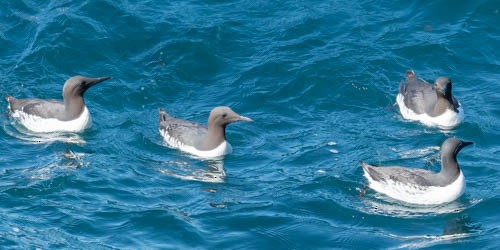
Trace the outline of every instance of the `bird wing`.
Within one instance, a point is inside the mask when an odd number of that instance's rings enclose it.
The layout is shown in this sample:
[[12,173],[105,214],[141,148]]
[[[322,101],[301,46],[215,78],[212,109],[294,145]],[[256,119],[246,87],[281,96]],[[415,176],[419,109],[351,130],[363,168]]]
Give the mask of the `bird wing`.
[[407,73],[406,81],[406,85],[404,88],[400,85],[400,92],[404,97],[404,102],[406,106],[418,114],[427,113],[431,111],[435,105],[437,101],[437,96],[433,86],[424,80],[416,77],[414,73],[412,74]]
[[197,123],[181,119],[176,118],[171,116],[164,111],[160,109],[160,130],[163,130],[167,132],[169,136],[177,140],[183,144],[194,146],[199,144],[207,136],[208,132],[207,127]]
[[421,186],[432,186],[432,181],[435,174],[429,171],[421,169],[406,168],[397,166],[380,167],[362,163],[363,168],[370,176],[373,180],[377,181],[386,182],[390,180],[396,182],[407,184],[411,184]]
[[9,96],[8,100],[10,108],[13,112],[16,111],[22,111],[26,113],[38,116],[44,118],[52,118],[59,119],[64,114],[65,110],[65,106],[63,102],[57,100],[47,99],[15,99]]

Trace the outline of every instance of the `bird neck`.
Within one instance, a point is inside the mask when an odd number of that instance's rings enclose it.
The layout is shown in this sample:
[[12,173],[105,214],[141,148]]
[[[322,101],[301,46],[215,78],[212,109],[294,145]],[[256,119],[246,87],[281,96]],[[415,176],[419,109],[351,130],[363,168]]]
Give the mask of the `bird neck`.
[[76,97],[72,97],[71,101],[70,101],[66,98],[64,98],[65,109],[66,117],[68,120],[75,119],[80,116],[84,109],[85,105],[83,98],[84,97],[78,96]]
[[208,149],[212,149],[218,146],[223,142],[226,140],[225,134],[225,130],[226,126],[225,125],[213,124],[209,124],[208,129],[208,134],[204,144],[204,148]]
[[449,106],[447,107],[457,112],[458,112],[458,104],[454,99],[452,93],[452,84],[450,83],[444,90],[444,92],[438,93],[438,102],[441,101],[445,103]]
[[459,174],[460,173],[460,169],[458,163],[456,159],[456,154],[452,153],[454,152],[448,152],[450,153],[443,152],[441,158],[441,169],[440,174],[448,176],[454,176]]
[[434,109],[432,113],[432,114],[436,115],[440,115],[445,109],[450,109],[456,112],[458,107],[457,106],[456,108],[451,95],[446,95],[438,94],[436,104],[434,105]]

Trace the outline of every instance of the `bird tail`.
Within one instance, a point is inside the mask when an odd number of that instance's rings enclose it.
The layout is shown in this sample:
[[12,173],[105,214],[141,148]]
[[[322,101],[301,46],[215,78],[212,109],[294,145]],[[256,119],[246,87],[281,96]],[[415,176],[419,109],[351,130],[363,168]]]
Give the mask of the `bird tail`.
[[359,163],[362,168],[364,168],[364,167],[366,164],[364,161],[360,160]]
[[405,92],[405,85],[403,81],[400,81],[399,89],[399,93],[402,94],[406,93]]
[[[416,75],[414,71],[410,69],[407,69],[405,75],[406,76],[405,78],[406,82],[408,82],[416,79]],[[404,94],[405,92],[405,86],[406,86],[402,80],[400,83],[399,89],[399,93]]]
[[408,81],[412,79],[416,78],[416,75],[414,71],[410,69],[406,71],[406,80]]
[[359,163],[362,169],[366,172],[370,171],[369,170],[369,167],[370,165],[361,160],[360,159]]
[[158,110],[159,114],[159,121],[160,123],[165,121],[167,120],[167,116],[168,116],[166,112],[165,112],[163,108],[159,108]]
[[8,103],[8,107],[11,111],[15,111],[13,109],[12,101],[16,99],[15,98],[9,95],[5,95],[5,98]]

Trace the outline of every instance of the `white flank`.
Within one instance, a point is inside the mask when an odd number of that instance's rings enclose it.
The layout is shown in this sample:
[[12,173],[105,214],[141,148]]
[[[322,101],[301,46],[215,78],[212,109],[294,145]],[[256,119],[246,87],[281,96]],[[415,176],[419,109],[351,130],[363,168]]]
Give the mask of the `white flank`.
[[437,186],[426,186],[410,185],[403,183],[390,180],[382,182],[375,181],[370,177],[368,173],[364,172],[364,176],[368,179],[370,188],[374,189],[376,191],[387,195],[393,198],[409,203],[427,205],[440,204],[453,201],[461,196],[465,189],[465,180],[462,171],[460,171],[460,175],[455,181],[448,185],[443,187]]
[[464,117],[464,111],[459,101],[458,114],[452,110],[448,109],[442,114],[436,117],[432,117],[424,113],[422,114],[417,114],[412,110],[407,107],[404,102],[404,96],[401,94],[397,94],[397,102],[401,113],[404,118],[410,120],[414,120],[419,121],[428,126],[434,127],[438,127],[444,129],[450,129],[456,126],[463,121]]
[[26,128],[31,131],[39,133],[60,132],[80,132],[92,126],[92,120],[89,112],[86,106],[81,114],[77,119],[67,121],[63,121],[53,118],[44,118],[26,113],[22,111],[17,110],[14,112],[12,112],[12,117],[16,119]]
[[230,144],[226,140],[219,145],[215,148],[211,150],[199,150],[194,147],[189,145],[185,145],[175,138],[168,135],[167,131],[160,129],[160,133],[164,139],[168,146],[172,147],[199,157],[206,158],[216,158],[228,154],[232,153],[232,148]]

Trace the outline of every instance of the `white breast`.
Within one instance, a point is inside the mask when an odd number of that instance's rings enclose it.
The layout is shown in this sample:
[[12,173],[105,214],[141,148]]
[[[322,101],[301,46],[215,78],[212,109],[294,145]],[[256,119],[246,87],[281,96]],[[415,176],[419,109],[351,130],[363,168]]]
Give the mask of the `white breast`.
[[168,146],[172,147],[199,157],[206,158],[216,158],[228,154],[232,153],[232,147],[225,139],[221,144],[215,148],[211,150],[199,150],[192,146],[184,144],[175,138],[170,136],[166,130],[160,130],[160,133],[164,139]]
[[81,114],[77,119],[67,121],[63,121],[53,118],[44,118],[26,113],[22,111],[17,110],[12,113],[12,117],[16,119],[25,127],[30,130],[34,132],[40,133],[57,132],[80,132],[92,126],[92,120],[89,112],[86,106]]
[[400,109],[401,115],[406,119],[419,121],[428,126],[434,127],[438,127],[444,129],[450,129],[456,126],[463,121],[464,117],[464,112],[462,107],[460,103],[459,104],[458,113],[452,110],[448,109],[442,114],[433,118],[425,113],[421,114],[417,114],[412,110],[407,107],[404,102],[404,96],[401,94],[397,94],[397,102]]
[[378,182],[373,180],[367,172],[363,173],[369,182],[369,186],[376,191],[387,195],[395,199],[401,200],[409,203],[426,205],[447,203],[455,200],[461,196],[465,189],[465,179],[461,170],[459,177],[452,183],[444,187],[436,186],[424,186],[410,185],[390,180],[383,182]]

